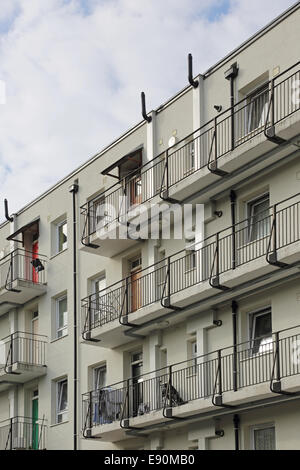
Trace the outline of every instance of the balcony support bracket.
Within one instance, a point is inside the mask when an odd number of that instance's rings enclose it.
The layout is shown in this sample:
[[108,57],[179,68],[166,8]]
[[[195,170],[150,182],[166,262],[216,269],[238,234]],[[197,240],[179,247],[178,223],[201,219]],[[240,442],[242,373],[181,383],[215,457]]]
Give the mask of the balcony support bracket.
[[177,204],[175,203],[181,204],[181,201],[175,200],[177,199],[171,198],[169,196],[169,191],[167,190],[160,192],[160,198],[164,201],[169,202],[173,204]]
[[[139,326],[139,325],[128,322],[128,315],[123,315],[125,316],[120,317],[119,321],[122,326],[128,326],[134,328]],[[121,317],[124,320],[122,321],[121,322]]]
[[166,298],[161,300],[161,305],[165,308],[166,308],[176,311],[182,310],[182,308],[177,306],[171,305],[170,300],[170,298]]
[[212,287],[223,291],[227,291],[231,289],[230,288],[226,286],[221,285],[219,281],[219,276],[215,276],[217,277],[212,278],[209,282],[211,286]]
[[267,262],[271,265],[276,266],[280,268],[285,268],[289,267],[289,265],[285,263],[278,261],[277,257],[277,253],[275,251],[273,252],[268,254],[267,258]]
[[230,409],[235,408],[234,406],[226,404],[223,403],[223,399],[222,395],[215,395],[217,396],[213,396],[212,400],[212,404],[217,407],[229,408]]
[[85,334],[84,332],[82,335],[83,339],[86,341],[97,343],[101,341],[101,340],[96,339],[92,338],[91,337],[91,333],[90,331]]
[[223,170],[218,169],[217,165],[215,161],[211,162],[207,165],[209,171],[214,174],[218,176],[219,176],[223,177],[228,175],[228,172],[227,172]]
[[282,390],[281,383],[281,381],[280,380],[276,380],[278,381],[271,382],[270,389],[272,393],[284,395],[294,395],[294,393],[290,392],[289,392]]
[[277,136],[276,135],[275,130],[275,126],[273,125],[265,130],[265,135],[268,140],[278,145],[280,145],[286,142],[286,140]]

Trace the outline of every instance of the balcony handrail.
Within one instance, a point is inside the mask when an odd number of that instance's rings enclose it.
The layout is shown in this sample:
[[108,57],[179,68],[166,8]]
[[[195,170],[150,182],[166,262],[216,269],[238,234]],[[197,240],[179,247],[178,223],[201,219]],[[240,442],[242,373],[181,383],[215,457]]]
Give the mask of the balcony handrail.
[[[238,233],[237,227],[245,224],[248,229],[258,224],[260,224],[265,220],[269,219],[272,214],[272,212],[255,223],[251,222],[252,217],[248,217],[234,224],[230,225],[223,229],[196,242],[195,241],[195,245],[202,245],[206,243],[210,240],[214,240],[217,236],[221,240],[220,235],[227,232],[231,229],[235,229],[235,233]],[[106,294],[105,293],[114,287],[123,283],[132,276],[128,275],[103,289],[96,293],[91,294],[83,298],[81,302],[85,302],[94,298],[97,299],[102,293]],[[186,248],[184,248],[140,270],[140,273],[151,270],[159,265],[162,267],[167,267],[163,264],[170,258],[171,259],[181,254],[186,253]],[[276,205],[276,207],[288,201],[300,196],[300,192],[297,193],[269,206],[268,211],[272,210]],[[261,210],[263,211],[257,213],[258,216],[266,212],[266,210]],[[287,208],[284,208],[277,211],[277,216],[282,211]],[[299,203],[297,202],[287,207],[292,207]],[[170,261],[170,264],[178,259],[182,258],[176,258],[175,260]],[[194,251],[196,252],[202,249],[202,248]],[[139,280],[144,276],[142,274]],[[245,227],[239,230],[244,230]],[[191,247],[194,245],[189,245]],[[183,258],[186,256],[185,254]]]
[[[154,374],[159,372],[166,371],[170,367],[174,368],[175,367],[183,365],[187,363],[192,363],[217,354],[221,351],[221,357],[225,357],[224,352],[247,345],[253,345],[254,341],[262,340],[262,339],[266,338],[266,334],[246,341],[240,342],[234,345],[227,346],[223,348],[216,349],[201,355],[171,364],[139,375],[139,376],[134,377],[134,380],[138,381],[146,376],[150,376]],[[131,378],[127,379],[96,389],[89,390],[89,391],[82,394],[83,397],[89,394],[96,394],[103,390],[107,389],[109,387],[113,388],[119,385],[124,385],[124,389],[128,380],[133,380],[132,376]],[[300,328],[300,324],[294,326],[279,330],[272,333],[272,337],[293,330]],[[269,344],[275,344],[275,340],[271,340],[273,342]],[[286,338],[290,338],[294,335],[286,337]],[[251,350],[253,346],[250,346],[249,350]],[[194,367],[190,365],[189,367]],[[212,360],[210,359],[208,362]],[[300,329],[299,333],[300,336]],[[247,351],[247,349],[244,350]]]
[[48,337],[49,336],[36,333],[27,332],[21,331],[16,331],[0,339],[1,342],[7,339],[11,339],[14,335],[20,335],[25,334],[23,335],[28,335],[31,337],[45,338],[45,339],[40,341],[48,343]]
[[[33,418],[29,416],[17,415],[10,418],[6,418],[6,419],[0,421],[0,427],[2,427],[1,425],[4,423],[11,422],[11,420],[20,421],[21,419],[21,422],[25,422],[25,420],[27,420],[31,423]],[[44,426],[48,426],[47,425],[48,420],[43,417],[44,418],[38,418],[36,422],[40,425],[39,421],[46,423],[44,425]]]
[[20,374],[11,370],[12,366],[17,363],[43,367],[46,365],[46,346],[48,342],[48,337],[44,335],[17,331],[1,339],[1,345],[5,348],[6,356],[6,360],[4,366],[0,367],[0,371],[4,370],[6,374]]
[[[220,113],[216,117],[212,118],[177,142],[176,141],[176,146],[173,150],[168,148],[158,154],[156,157],[137,168],[108,188],[105,189],[96,196],[82,205],[80,208],[82,214],[88,215],[90,211],[89,205],[105,194],[108,196],[114,192],[113,189],[116,188],[115,191],[120,190],[128,180],[138,172],[144,169],[147,171],[153,168],[153,164],[155,165],[161,161],[161,157],[167,154],[169,158],[178,151],[178,146],[190,138],[204,129],[207,133],[207,127],[216,122],[218,126],[220,124],[230,116],[226,117],[224,116],[234,109],[234,113],[239,112],[244,108],[239,107],[243,103],[245,103],[243,107],[248,107],[247,97],[244,97],[232,106],[230,106]],[[278,83],[278,79],[289,72],[300,64],[300,60],[283,71],[273,78],[263,84],[269,89],[270,84],[275,83],[274,88],[278,87],[282,83],[293,76],[286,77]],[[258,96],[266,92],[264,89]],[[152,195],[149,199],[155,196]]]
[[36,255],[44,261],[46,262],[48,259],[48,257],[47,256],[40,253],[35,253],[29,250],[26,250],[22,248],[17,248],[13,250],[5,255],[4,257],[0,259],[0,266],[4,260],[5,262],[6,260],[6,259],[11,257],[13,255],[17,255],[19,254],[23,256],[29,256],[33,254]]

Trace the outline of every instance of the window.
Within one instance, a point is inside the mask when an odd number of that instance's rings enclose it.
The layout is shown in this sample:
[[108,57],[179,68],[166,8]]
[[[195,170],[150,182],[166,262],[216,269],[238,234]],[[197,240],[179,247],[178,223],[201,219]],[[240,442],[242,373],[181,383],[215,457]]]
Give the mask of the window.
[[67,419],[68,403],[68,388],[67,379],[63,379],[63,380],[58,381],[56,385],[56,423],[61,423],[66,421]]
[[66,249],[67,247],[67,221],[65,220],[63,221],[57,225],[57,251],[58,253]]
[[267,113],[269,98],[268,83],[266,83],[249,94],[246,99],[247,103],[246,110],[246,119],[247,127],[246,132],[249,133],[260,127],[264,126],[267,115]]
[[189,375],[193,375],[197,373],[197,343],[196,339],[189,343],[189,357],[191,358],[190,365],[191,363],[191,367],[189,369]]
[[93,295],[92,312],[92,321],[95,327],[100,322],[101,325],[101,317],[103,317],[110,312],[109,305],[105,296],[106,278],[103,276],[93,280],[92,286],[93,290],[94,297]]
[[187,175],[195,170],[195,142],[194,140],[190,142],[189,142],[183,147],[182,148],[185,158],[185,169],[184,174]]
[[67,300],[67,296],[64,296],[57,299],[56,300],[56,338],[60,338],[67,335],[68,331],[68,321]]
[[252,429],[252,440],[253,444],[252,446],[253,450],[274,450],[276,449],[275,438],[275,426],[273,425],[264,425],[260,426],[254,427]]
[[247,209],[248,231],[248,238],[249,242],[256,240],[261,239],[269,235],[270,231],[270,227],[269,206],[270,205],[269,194],[266,194],[262,196],[251,201],[247,203]]
[[89,202],[89,233],[93,233],[102,228],[106,225],[109,221],[108,211],[106,209],[105,196],[98,196],[97,198]]
[[93,369],[93,370],[94,390],[98,390],[106,386],[106,366],[101,366]]
[[272,333],[271,308],[269,307],[250,314],[250,326],[251,342],[251,346],[252,354],[259,354],[267,352],[272,351],[272,341],[273,343]]
[[143,379],[144,378],[140,377],[143,371],[143,352],[136,352],[131,354],[131,364],[132,386],[132,401],[131,405],[132,407],[133,417],[139,414],[143,414],[146,410],[144,409],[143,402]]

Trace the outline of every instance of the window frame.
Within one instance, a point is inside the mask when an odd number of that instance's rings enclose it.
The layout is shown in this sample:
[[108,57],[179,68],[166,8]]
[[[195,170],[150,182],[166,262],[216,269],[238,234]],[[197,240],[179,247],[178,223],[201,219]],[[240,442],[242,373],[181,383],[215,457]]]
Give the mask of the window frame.
[[[245,134],[246,136],[252,133],[254,133],[264,125],[264,123],[260,125],[260,122],[263,116],[266,104],[269,104],[269,81],[265,81],[246,94],[245,98],[246,104],[245,110],[246,126],[246,130]],[[257,126],[253,127],[252,122],[252,117],[254,104],[257,97],[261,95],[261,96],[266,93],[268,93],[268,100],[263,104],[262,111],[260,116],[259,121]]]
[[[61,253],[67,249],[68,247],[68,227],[67,218],[56,224],[56,246],[57,254]],[[67,232],[66,237],[67,239],[65,243],[66,243],[66,247],[61,249],[60,248],[60,230],[65,224],[67,228]]]
[[[264,307],[248,313],[248,326],[249,348],[251,357],[260,356],[258,355],[269,354],[274,350],[272,345],[273,341],[272,318],[272,309],[271,305]],[[260,352],[261,345],[264,347],[264,345],[259,344],[258,351],[255,351],[256,346],[255,345],[255,340],[259,338],[264,339],[264,337],[259,337],[255,338],[254,336],[255,330],[256,318],[260,316],[267,315],[265,314],[269,313],[271,317],[271,332],[270,336],[266,336],[265,339],[269,338],[272,340],[265,344],[265,350]]]
[[[253,210],[253,208],[259,204],[264,202],[268,199],[268,209],[270,209],[270,192],[268,191],[258,196],[247,201],[246,202],[246,209],[247,231],[247,243],[251,243],[257,241],[262,240],[268,235],[262,236],[264,237],[258,236],[255,238],[253,238],[253,225],[252,221],[254,217]],[[264,211],[259,211],[258,214],[262,213]],[[268,217],[264,217],[262,220],[267,218]],[[268,228],[269,232],[270,232],[270,227]]]
[[[93,366],[92,372],[93,388],[95,391],[98,390],[107,386],[107,368],[106,364],[101,364],[94,367]],[[105,371],[105,376],[104,385],[100,387],[97,386],[98,378],[98,370],[101,374],[102,371]]]
[[[65,294],[55,299],[55,335],[56,339],[60,339],[68,335],[68,298],[67,294]],[[66,299],[67,305],[67,311],[65,312],[67,315],[66,325],[62,327],[59,327],[59,314],[60,316],[59,308],[59,304],[62,300]],[[66,331],[66,333],[59,336],[59,331]]]
[[[68,399],[68,379],[69,378],[65,377],[64,378],[57,380],[55,385],[56,395],[56,407],[55,420],[56,424],[60,424],[66,422],[68,417],[68,408],[69,404]],[[66,384],[67,402],[66,408],[62,410],[59,410],[60,402],[62,399],[62,384]],[[60,386],[61,388],[61,397],[60,394]],[[60,421],[59,417],[63,417]]]
[[273,428],[274,430],[274,448],[276,451],[276,427],[274,422],[269,422],[271,423],[264,423],[256,425],[251,426],[250,429],[250,446],[251,450],[257,450],[259,449],[255,449],[255,431],[259,431],[268,429]]

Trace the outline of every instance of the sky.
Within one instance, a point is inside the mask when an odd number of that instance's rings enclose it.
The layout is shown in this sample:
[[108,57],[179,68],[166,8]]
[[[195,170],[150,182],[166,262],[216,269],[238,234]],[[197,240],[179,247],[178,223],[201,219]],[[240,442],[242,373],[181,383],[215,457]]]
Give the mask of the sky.
[[0,0],[0,220],[3,220],[3,199],[8,197],[10,213],[16,212],[29,202],[98,152],[116,138],[141,120],[140,92],[145,90],[148,110],[154,109],[187,85],[187,53],[192,52],[194,60],[194,75],[203,72],[295,2],[287,0],[59,0]]

